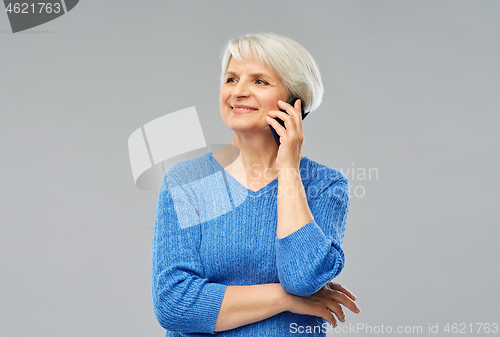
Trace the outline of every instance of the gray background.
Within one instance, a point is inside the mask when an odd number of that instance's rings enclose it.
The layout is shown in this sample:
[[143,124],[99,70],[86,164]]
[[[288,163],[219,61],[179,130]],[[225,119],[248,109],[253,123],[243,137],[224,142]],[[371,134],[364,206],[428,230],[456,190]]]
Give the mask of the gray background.
[[446,323],[499,323],[498,201],[500,163],[498,146],[500,55],[500,2],[496,1],[250,1],[109,1],[85,0],[63,17],[23,33],[11,34],[6,12],[0,13],[0,133],[1,141],[0,336],[164,336],[164,331],[155,320],[150,297],[150,250],[157,194],[134,187],[127,149],[128,136],[140,126],[160,116],[195,105],[208,143],[230,143],[232,132],[223,124],[218,107],[220,51],[227,39],[251,32],[270,31],[296,39],[310,51],[319,64],[325,87],[324,103],[304,121],[306,139],[303,154],[320,163],[339,168],[376,168],[379,176],[364,180],[348,175],[352,185],[364,187],[365,196],[352,198],[345,239],[346,267],[337,280],[358,295],[360,315],[348,314],[346,323],[397,326],[438,324],[441,331]]

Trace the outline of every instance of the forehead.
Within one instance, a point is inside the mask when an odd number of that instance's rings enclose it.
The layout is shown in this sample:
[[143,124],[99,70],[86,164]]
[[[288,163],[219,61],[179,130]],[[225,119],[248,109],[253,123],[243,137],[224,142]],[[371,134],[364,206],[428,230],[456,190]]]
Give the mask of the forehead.
[[231,56],[226,73],[231,72],[243,72],[264,74],[270,77],[279,78],[275,71],[265,64],[254,52],[250,58],[242,55],[242,60],[240,61]]

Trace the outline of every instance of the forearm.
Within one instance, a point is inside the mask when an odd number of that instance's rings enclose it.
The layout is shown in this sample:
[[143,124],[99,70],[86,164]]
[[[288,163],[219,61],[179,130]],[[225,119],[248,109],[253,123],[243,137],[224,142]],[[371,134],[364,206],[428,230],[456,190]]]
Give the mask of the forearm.
[[290,295],[285,292],[279,283],[272,283],[268,284],[264,284],[245,286],[227,286],[218,315],[215,327],[215,331],[222,331],[236,328],[248,324],[266,319],[282,312],[287,311]]
[[[305,189],[299,175],[292,174],[293,170],[289,169],[287,173],[279,177],[278,206],[278,221],[276,233],[276,257],[279,280],[284,289],[289,293],[301,296],[311,295],[317,291],[327,282],[331,280],[340,273],[344,264],[344,256],[341,246],[342,241],[337,239],[337,231],[343,230],[348,206],[348,195],[342,193],[341,184],[329,184],[326,189],[322,189],[320,195],[308,201],[305,193]],[[320,184],[315,188],[324,188]]]
[[309,207],[305,191],[298,168],[288,168],[281,171],[278,180],[278,186],[277,209],[278,213],[277,230],[277,237],[281,238],[285,237],[301,228],[308,223],[314,220],[314,218]]

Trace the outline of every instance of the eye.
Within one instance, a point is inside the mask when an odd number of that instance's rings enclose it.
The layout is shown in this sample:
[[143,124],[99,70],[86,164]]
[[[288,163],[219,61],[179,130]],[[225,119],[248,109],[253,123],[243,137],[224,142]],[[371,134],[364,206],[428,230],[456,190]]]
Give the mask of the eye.
[[256,83],[262,85],[266,85],[269,83],[265,81],[260,79],[258,79],[257,78]]
[[236,81],[234,78],[230,77],[228,78],[227,78],[225,83],[232,83]]

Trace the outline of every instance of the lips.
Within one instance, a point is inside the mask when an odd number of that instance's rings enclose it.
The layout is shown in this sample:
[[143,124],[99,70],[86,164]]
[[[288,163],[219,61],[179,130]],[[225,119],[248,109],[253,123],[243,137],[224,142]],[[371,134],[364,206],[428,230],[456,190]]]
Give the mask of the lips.
[[259,110],[250,106],[242,105],[232,105],[231,108],[233,113],[249,113],[257,110]]

